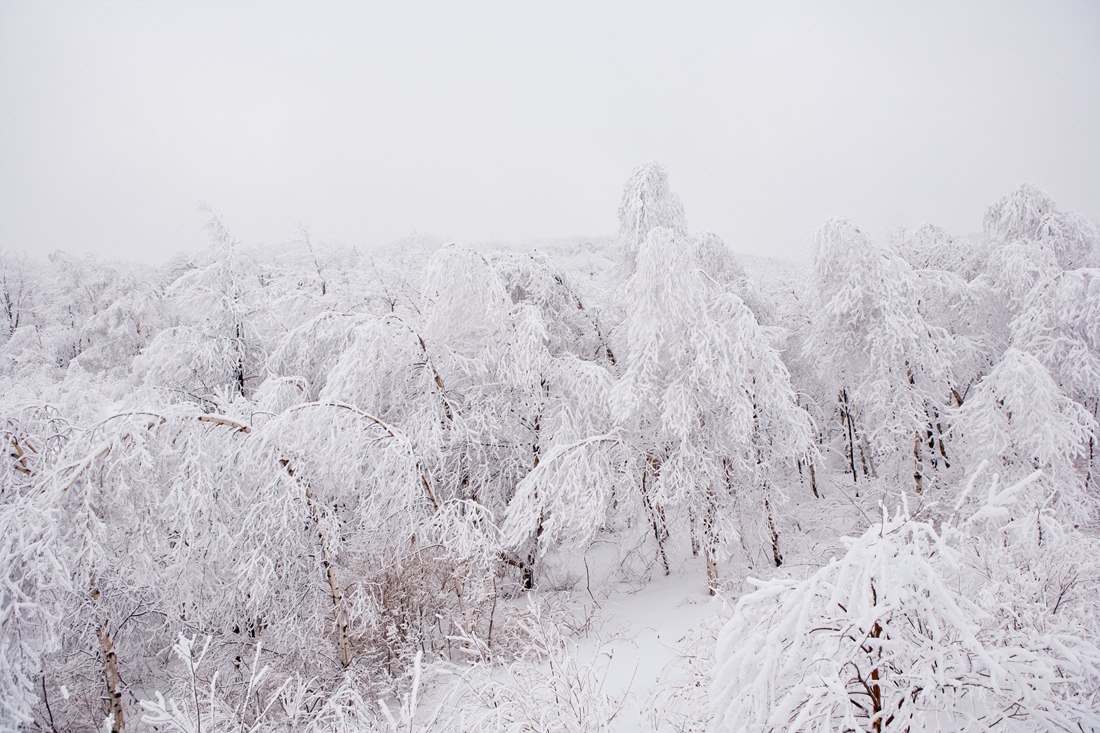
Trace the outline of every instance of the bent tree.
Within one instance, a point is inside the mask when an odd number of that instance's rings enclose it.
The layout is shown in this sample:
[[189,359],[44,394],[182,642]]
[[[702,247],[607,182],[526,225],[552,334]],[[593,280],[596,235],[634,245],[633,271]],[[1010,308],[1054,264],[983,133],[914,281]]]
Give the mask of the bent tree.
[[233,462],[234,436],[244,425],[169,410],[161,413],[130,413],[112,417],[69,441],[54,465],[36,478],[34,488],[3,507],[0,517],[3,530],[5,588],[3,602],[5,637],[13,647],[4,656],[6,678],[41,687],[39,703],[47,709],[12,708],[18,720],[53,718],[64,727],[109,716],[113,731],[122,730],[134,702],[133,691],[155,680],[148,677],[151,658],[181,628],[225,628],[237,611],[227,599],[234,569],[211,559],[230,556],[232,528],[224,469]]

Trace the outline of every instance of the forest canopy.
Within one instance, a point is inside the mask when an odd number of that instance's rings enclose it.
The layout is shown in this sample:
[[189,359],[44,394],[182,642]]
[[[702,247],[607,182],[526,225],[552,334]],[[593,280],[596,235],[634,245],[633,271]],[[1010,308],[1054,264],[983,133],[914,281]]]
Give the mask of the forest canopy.
[[[377,251],[311,241],[305,228],[283,246],[249,246],[209,211],[209,248],[158,268],[53,253],[45,263],[0,250],[0,402],[5,457],[0,468],[0,731],[814,730],[1088,730],[1100,727],[1100,227],[1026,183],[989,205],[981,234],[959,235],[930,224],[895,231],[879,243],[852,221],[830,218],[812,235],[805,264],[736,255],[716,233],[694,231],[662,165],[651,161],[634,171],[622,191],[619,235],[478,247],[414,236]],[[652,587],[686,589],[681,604],[700,608],[700,622],[676,640],[659,684],[639,682],[610,661],[625,637],[611,620]]]

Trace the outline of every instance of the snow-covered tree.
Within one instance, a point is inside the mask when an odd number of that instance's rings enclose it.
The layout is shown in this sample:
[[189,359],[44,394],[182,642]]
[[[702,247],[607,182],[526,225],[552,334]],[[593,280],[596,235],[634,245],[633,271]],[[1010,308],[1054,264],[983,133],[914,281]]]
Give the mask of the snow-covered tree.
[[659,227],[668,229],[682,236],[688,236],[687,222],[681,201],[669,188],[667,170],[657,161],[649,161],[635,169],[626,183],[618,211],[620,226],[619,236],[626,276],[633,274],[638,251],[652,230]]
[[[62,379],[69,364],[91,346],[93,341],[102,346],[104,342],[92,324],[102,311],[107,310],[126,288],[129,275],[114,267],[104,267],[92,258],[78,259],[59,251],[52,253],[48,262],[34,263],[6,258],[4,275],[7,318],[11,332],[0,350],[0,373],[41,396],[45,390]],[[129,365],[128,355],[122,359],[124,371]]]
[[699,522],[708,562],[708,577],[713,586],[717,579],[716,556],[733,538],[718,527],[729,520],[734,509],[753,515],[748,526],[760,527],[759,516],[768,517],[775,563],[781,562],[769,500],[767,483],[779,466],[809,451],[808,419],[798,406],[785,368],[746,305],[734,294],[718,291],[700,269],[687,239],[666,228],[652,230],[638,251],[636,271],[625,286],[628,316],[624,324],[623,375],[613,390],[613,405],[625,437],[647,460],[640,492],[659,540],[663,534],[663,509],[684,507]]
[[[73,730],[98,728],[106,716],[113,731],[122,730],[133,709],[133,692],[156,680],[155,652],[182,627],[198,629],[224,628],[234,617],[233,607],[223,602],[232,567],[219,561],[229,556],[231,529],[223,505],[227,495],[224,472],[233,451],[232,433],[245,427],[235,421],[200,414],[136,412],[113,417],[69,440],[50,469],[35,475],[35,488],[0,508],[3,543],[3,623],[9,646],[4,653],[4,678],[21,680],[22,695],[4,702],[15,719],[46,721]],[[28,682],[41,689],[41,696],[27,689]]]
[[720,288],[736,294],[749,308],[760,325],[770,325],[773,317],[771,304],[750,279],[745,270],[719,236],[710,232],[699,232],[692,237],[694,254],[703,273]]
[[[237,603],[265,622],[264,637],[273,651],[294,656],[324,675],[325,664],[348,667],[361,658],[401,671],[410,649],[427,642],[428,631],[451,616],[450,604],[457,603],[462,614],[465,597],[460,577],[453,577],[457,563],[468,561],[477,553],[476,525],[485,517],[465,502],[445,500],[418,459],[409,439],[397,428],[364,411],[342,403],[310,402],[289,408],[252,434],[240,455],[237,505],[244,509],[239,524]],[[386,596],[387,584],[393,582],[386,568],[396,569],[410,576],[389,591],[421,593],[420,598],[397,600]],[[412,582],[417,573],[425,573],[448,590],[443,594]],[[403,604],[416,602],[429,618],[416,617],[417,610]]]
[[[75,730],[96,728],[108,716],[113,730],[121,730],[135,719],[137,696],[169,685],[173,666],[156,656],[181,634],[209,636],[209,659],[223,686],[240,687],[250,674],[242,659],[258,640],[275,655],[273,685],[303,674],[313,687],[333,689],[351,674],[370,696],[384,691],[382,674],[397,678],[417,648],[442,642],[440,624],[452,618],[465,628],[476,607],[465,602],[460,564],[484,565],[486,513],[464,501],[442,501],[406,436],[383,421],[348,405],[312,402],[291,407],[256,429],[234,417],[173,408],[117,416],[69,441],[54,468],[36,479],[34,491],[16,491],[0,509],[5,586],[0,601],[6,635],[3,660],[4,704],[16,719]],[[40,444],[24,437],[25,450]]]
[[1062,270],[1049,249],[1020,242],[996,247],[990,255],[984,275],[1001,300],[999,307],[1005,321],[1009,322],[1021,311],[1028,296],[1039,281],[1057,276]]
[[1075,212],[1061,212],[1051,197],[1032,183],[1024,183],[989,206],[983,221],[985,235],[995,241],[1011,244],[1020,241],[1047,249],[1056,259],[1062,269],[1100,266],[1100,226]]
[[0,335],[6,340],[22,325],[27,325],[33,311],[33,301],[32,296],[35,282],[34,273],[26,257],[8,252],[0,252],[0,309],[3,319],[0,323]]
[[104,268],[103,275],[110,278],[108,297],[87,321],[82,331],[84,346],[79,356],[81,368],[91,372],[128,380],[135,358],[144,351],[155,336],[169,324],[169,315],[162,291],[151,282],[150,272],[136,268],[132,271],[111,267]]
[[[272,392],[275,380],[284,378],[301,381],[300,395],[303,401],[316,401],[327,383],[330,373],[356,338],[358,328],[369,322],[374,322],[376,318],[363,314],[325,311],[290,330],[281,338],[265,363],[270,375],[261,386],[261,391]],[[259,392],[255,397],[260,400]]]
[[1013,348],[1005,352],[998,364],[978,385],[959,410],[957,426],[974,466],[981,460],[995,461],[1007,478],[1019,478],[1039,468],[1043,473],[1042,479],[1033,483],[1028,492],[1028,502],[1020,502],[1019,510],[1030,513],[1057,510],[1057,516],[1079,523],[1086,522],[1095,515],[1099,497],[1087,493],[1083,477],[1074,465],[1074,459],[1086,458],[1098,429],[1096,420],[1083,406],[1064,395],[1041,362],[1029,353]]
[[547,347],[551,356],[558,357],[567,354],[611,366],[615,366],[615,359],[601,326],[599,313],[584,303],[562,267],[545,255],[534,253],[515,255],[501,255],[492,262],[494,268],[514,304],[527,303],[538,309],[539,316],[547,331]]
[[989,243],[965,238],[957,238],[941,227],[926,223],[912,230],[903,230],[891,233],[889,242],[902,258],[906,260],[914,270],[928,269],[950,272],[968,282],[974,279],[983,270],[989,254]]
[[179,323],[159,333],[137,363],[146,385],[174,390],[191,400],[201,403],[223,392],[229,395],[249,395],[262,376],[265,352],[257,330],[255,312],[262,304],[258,280],[250,276],[250,264],[241,252],[240,243],[231,236],[221,219],[214,215],[207,226],[213,242],[196,267],[186,270],[172,285],[166,294],[179,314]]
[[1100,395],[1100,269],[1082,269],[1062,272],[1042,279],[1032,288],[1012,326],[1013,346],[1032,353],[1043,363],[1068,395],[1085,404],[1095,413]]
[[907,444],[913,448],[915,489],[920,493],[926,471],[922,448],[926,441],[933,443],[932,461],[938,451],[944,456],[940,415],[950,402],[951,366],[947,333],[930,325],[922,316],[919,308],[920,288],[911,268],[894,251],[876,246],[869,236],[848,220],[831,219],[814,234],[813,286],[817,298],[812,327],[804,345],[804,351],[826,375],[837,393],[849,467],[855,481],[857,453],[864,462],[864,473],[875,452],[903,455]]
[[[437,463],[441,481],[466,498],[473,499],[501,520],[524,505],[523,520],[511,527],[517,534],[502,558],[521,569],[525,587],[533,587],[535,565],[542,550],[559,539],[554,530],[561,517],[541,502],[550,497],[543,491],[540,501],[511,505],[513,497],[523,492],[521,483],[558,444],[571,442],[608,430],[607,389],[614,358],[595,321],[578,296],[547,260],[502,258],[495,265],[471,249],[452,245],[440,249],[426,268],[424,337],[436,376],[454,410],[445,426],[447,436],[446,455]],[[589,515],[598,521],[599,512]]]
[[970,543],[984,523],[999,521],[1021,487],[1020,483],[1002,491],[994,477],[986,501],[965,520],[955,515],[938,530],[901,510],[891,519],[884,509],[882,521],[848,543],[848,551],[803,580],[756,581],[757,590],[739,599],[734,615],[720,635],[712,689],[713,731],[980,730],[1084,730],[1100,725],[1100,711],[1095,702],[1100,683],[1100,653],[1090,629],[1062,626],[1021,628],[1005,628],[988,606],[997,586],[981,576],[982,562]]
[[1005,308],[1002,295],[985,275],[968,282],[952,272],[933,269],[923,269],[914,272],[919,291],[918,311],[928,325],[937,330],[951,356],[950,385],[951,398],[956,406],[962,404],[974,384],[988,372],[998,355],[1006,349],[1010,338],[1011,313]]

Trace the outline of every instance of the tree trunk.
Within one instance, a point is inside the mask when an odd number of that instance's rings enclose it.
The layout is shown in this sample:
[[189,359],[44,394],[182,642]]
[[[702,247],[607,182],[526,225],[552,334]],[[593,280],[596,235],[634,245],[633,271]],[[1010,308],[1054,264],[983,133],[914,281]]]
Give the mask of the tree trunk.
[[[863,689],[863,693],[867,695],[871,701],[869,718],[872,730],[878,732],[887,729],[894,719],[893,715],[887,716],[884,703],[884,696],[881,683],[885,680],[886,671],[883,665],[883,640],[888,638],[882,626],[876,621],[868,634],[868,643],[861,645],[862,651],[868,655],[868,663],[872,668],[865,681],[857,670],[857,677]],[[870,588],[872,592],[872,604],[877,606],[877,593],[873,582]],[[898,701],[900,706],[903,701]]]
[[705,549],[708,587],[708,594],[714,597],[718,584],[718,572],[715,548],[709,544]]
[[696,525],[696,520],[694,510],[690,507],[688,507],[689,527],[689,531],[693,558],[697,558],[699,553],[700,547],[699,539],[697,535],[698,529]]
[[[1095,436],[1090,435],[1089,444],[1089,455],[1088,468],[1086,476],[1086,487],[1091,482],[1095,487],[1097,483],[1095,471]],[[1100,395],[1094,401],[1094,406],[1093,413],[1094,419],[1100,418]]]
[[716,553],[716,548],[718,541],[716,526],[717,508],[715,504],[715,494],[712,484],[706,491],[707,503],[703,521],[704,527],[703,546],[706,562],[708,593],[712,596],[716,594],[718,583],[718,573]]
[[[522,581],[524,590],[534,590],[534,570],[538,552],[539,541],[543,532],[543,524],[544,518],[541,511],[533,540],[532,549],[528,556],[527,562],[522,569]],[[541,420],[543,407],[541,403],[535,414],[532,427],[532,454],[533,458],[532,471],[539,466],[540,460]],[[549,385],[544,377],[540,384],[545,399],[549,399]],[[537,491],[534,498],[538,501]]]
[[521,567],[523,588],[526,590],[534,590],[535,567],[538,551],[538,547],[541,536],[544,530],[543,522],[544,518],[541,512],[534,536],[532,548],[528,555],[527,562]]
[[867,474],[867,468],[869,467],[871,477],[877,479],[877,473],[873,459],[873,454],[866,437],[866,431],[860,432],[861,456],[862,461],[865,455],[864,473]]
[[350,641],[348,631],[348,619],[341,587],[338,582],[335,568],[325,559],[324,562],[327,577],[330,587],[335,610],[336,621],[340,637],[341,663],[346,667],[350,665],[352,657]]
[[664,546],[664,542],[668,537],[668,533],[664,518],[663,511],[650,500],[650,490],[659,473],[661,464],[660,459],[647,452],[646,457],[647,466],[642,478],[642,493],[643,505],[651,521],[658,548],[658,553],[663,565],[665,576],[671,573]]
[[765,498],[764,503],[767,516],[767,522],[771,537],[773,555],[773,559],[776,567],[781,567],[783,560],[779,546],[779,536],[775,524],[769,501]]
[[842,423],[846,423],[848,442],[847,450],[851,473],[854,483],[858,483],[858,476],[855,465],[855,450],[856,452],[854,433],[854,427],[850,411],[848,396],[845,388],[840,395]]
[[1093,479],[1094,450],[1095,437],[1090,435],[1089,444],[1089,461],[1088,470],[1086,476],[1086,487],[1090,483],[1095,483]]
[[[950,469],[950,464],[948,456],[946,454],[945,446],[943,438],[942,424],[938,421],[935,423],[936,435],[934,439],[938,447],[939,452],[943,459],[945,468]],[[937,418],[939,417],[937,413]]]
[[109,634],[109,621],[103,621],[97,629],[97,634],[103,655],[105,680],[108,696],[108,706],[109,716],[112,721],[111,733],[122,733],[124,729],[124,714],[121,699],[121,679],[118,671],[116,654],[113,649],[113,642]]
[[[881,661],[881,646],[876,647],[877,657],[875,664],[870,673],[871,685],[869,690],[872,703],[872,729],[878,733],[883,730],[883,698],[880,683],[880,676],[879,665]],[[869,636],[877,641],[882,637],[882,628],[876,621]]]
[[[332,560],[333,555],[323,534],[319,532],[319,537],[322,554],[322,565],[325,570],[326,579],[329,584],[334,606],[335,619],[339,635],[339,645],[341,662],[344,667],[349,666],[352,660],[349,634],[348,630],[349,626],[347,610],[341,587]],[[316,525],[320,526],[321,514],[309,485],[298,478],[293,468],[285,458],[280,461],[288,473],[304,491],[310,511]]]
[[244,396],[245,392],[244,355],[244,351],[242,329],[239,322],[236,327],[236,335],[235,348],[237,355],[237,361],[234,378],[239,395]]
[[915,463],[914,476],[915,490],[918,495],[922,493],[923,487],[922,464],[921,437],[918,430],[915,437],[914,447],[913,451]]

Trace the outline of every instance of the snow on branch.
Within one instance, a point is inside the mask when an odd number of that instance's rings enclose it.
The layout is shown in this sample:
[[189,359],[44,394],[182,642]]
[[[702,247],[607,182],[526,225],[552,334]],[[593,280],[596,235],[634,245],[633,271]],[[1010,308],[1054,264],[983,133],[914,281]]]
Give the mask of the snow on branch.
[[[1063,631],[1003,637],[992,615],[967,595],[969,564],[960,545],[975,521],[994,518],[996,506],[980,510],[958,528],[947,527],[944,534],[900,511],[892,520],[884,513],[881,523],[850,543],[846,553],[803,580],[756,581],[757,590],[739,599],[734,615],[719,637],[712,695],[716,730],[797,730],[801,731],[942,729],[982,730],[1001,725],[1007,730],[1075,730],[1100,724],[1100,713],[1090,701],[1100,685],[1100,650],[1081,636]],[[1004,505],[1022,486],[996,492],[992,481],[989,504]]]

